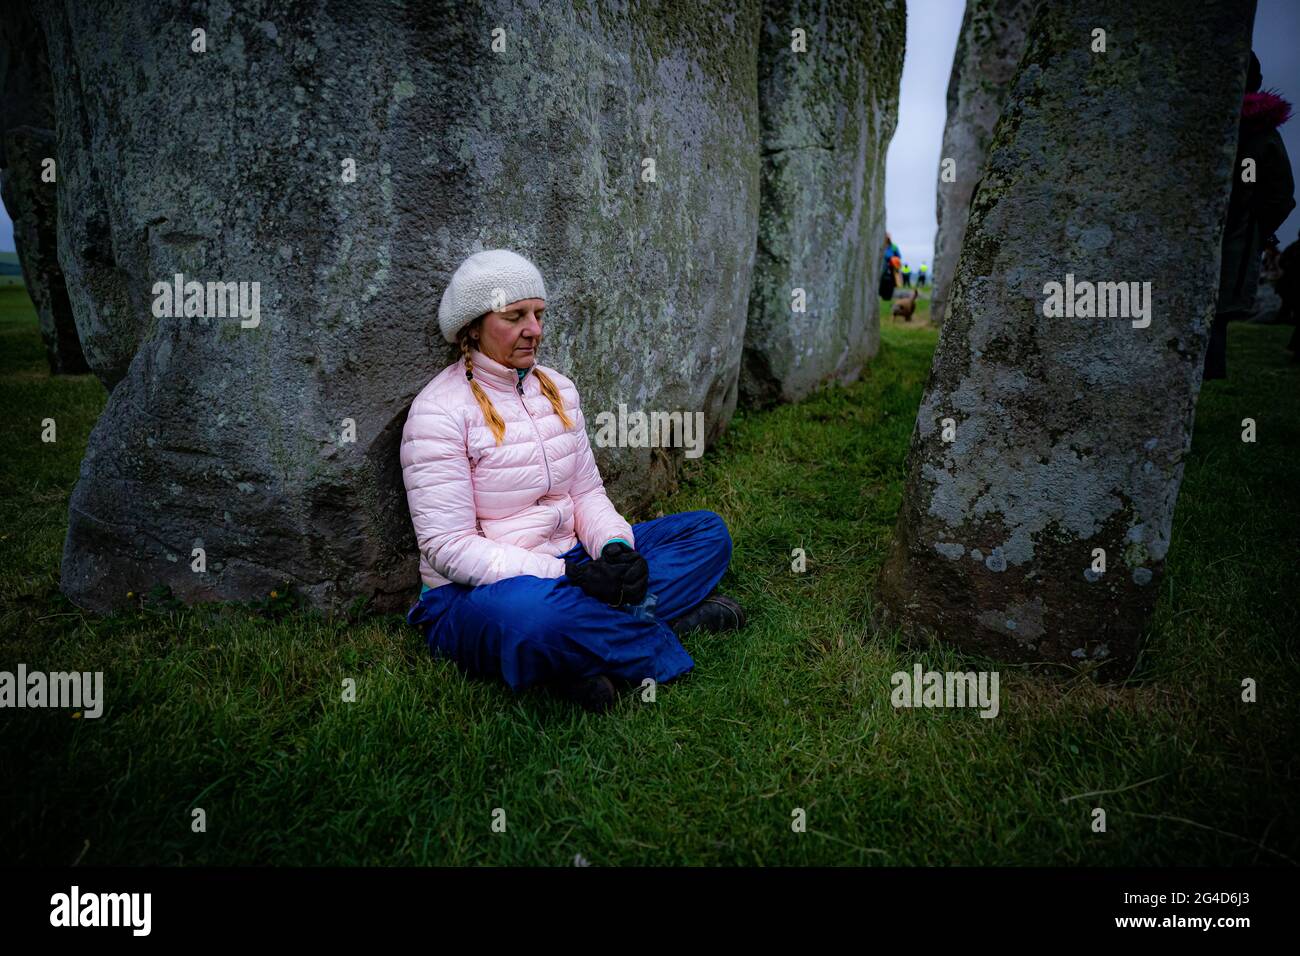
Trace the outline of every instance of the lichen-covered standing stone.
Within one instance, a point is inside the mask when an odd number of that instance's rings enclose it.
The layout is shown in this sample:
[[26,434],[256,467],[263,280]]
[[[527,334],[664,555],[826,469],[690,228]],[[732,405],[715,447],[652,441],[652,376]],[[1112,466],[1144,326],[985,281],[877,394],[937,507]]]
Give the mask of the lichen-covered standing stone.
[[[947,92],[947,116],[942,145],[936,207],[938,228],[936,236],[932,280],[931,322],[942,325],[948,300],[948,287],[954,275],[968,216],[971,197],[984,168],[990,140],[1024,48],[1027,28],[1038,0],[967,0]],[[952,160],[950,181],[946,181],[944,162]]]
[[[1159,589],[1217,289],[1220,239],[1227,203],[1254,6],[1226,0],[1205,3],[1190,17],[1179,0],[1045,2],[1033,19],[1028,46],[995,132],[986,171],[974,199],[945,321],[913,435],[904,503],[878,589],[881,618],[1006,661],[1107,661],[1106,674],[1119,677],[1132,662]],[[1150,282],[1150,324],[1126,317],[1045,317],[1045,283],[1068,281]],[[1105,29],[1106,52],[1091,50],[1095,29]],[[1105,551],[1105,572],[1094,571],[1094,548]]]
[[[485,248],[513,248],[537,263],[549,285],[546,337],[538,358],[578,382],[589,423],[603,410],[703,412],[709,443],[723,430],[735,407],[759,210],[758,40],[759,2],[694,2],[666,12],[648,5],[308,3],[294,5],[213,3],[166,9],[137,0],[49,0],[39,11],[49,47],[58,116],[60,240],[72,300],[91,367],[113,391],[92,434],[71,503],[60,583],[76,605],[104,611],[159,583],[186,601],[256,597],[288,582],[317,607],[333,607],[367,596],[381,610],[406,610],[418,586],[416,547],[399,470],[398,441],[411,398],[455,357],[437,331],[436,306],[450,274],[467,255]],[[260,283],[260,319],[156,316],[153,287],[179,273],[187,280]],[[668,487],[684,451],[642,447],[595,449],[613,500],[630,512]]]
[[35,307],[51,374],[84,374],[89,370],[81,347],[58,256],[56,186],[58,169],[46,163],[56,156],[53,97],[44,39],[27,0],[12,0],[0,22],[0,195],[13,224],[15,245],[27,289]]
[[885,155],[897,121],[898,90],[905,44],[905,9],[900,0],[821,0],[812,3],[766,2],[758,57],[759,100],[762,134],[762,200],[753,292],[749,304],[741,388],[746,405],[799,400],[822,384],[854,381],[879,347],[879,321],[876,295],[877,261],[883,240]]

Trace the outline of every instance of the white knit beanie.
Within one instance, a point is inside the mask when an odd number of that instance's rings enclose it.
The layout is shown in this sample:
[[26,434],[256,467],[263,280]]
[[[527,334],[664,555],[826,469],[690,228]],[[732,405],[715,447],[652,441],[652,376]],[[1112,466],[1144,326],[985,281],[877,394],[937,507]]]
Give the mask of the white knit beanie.
[[509,250],[496,249],[476,253],[464,260],[455,271],[442,297],[439,309],[439,325],[445,340],[454,344],[458,332],[466,325],[487,312],[500,310],[504,305],[530,298],[546,299],[544,281],[537,267],[527,259]]

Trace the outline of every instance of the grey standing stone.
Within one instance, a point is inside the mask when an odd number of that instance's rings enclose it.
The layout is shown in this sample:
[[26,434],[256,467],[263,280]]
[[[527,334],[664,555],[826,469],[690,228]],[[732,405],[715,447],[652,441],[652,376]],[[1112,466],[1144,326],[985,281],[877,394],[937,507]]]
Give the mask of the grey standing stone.
[[[410,400],[455,357],[436,329],[438,300],[455,266],[476,250],[505,246],[533,258],[548,281],[548,325],[539,359],[577,381],[589,423],[603,410],[703,411],[711,444],[734,411],[759,213],[758,3],[715,0],[661,9],[652,5],[302,3],[287,12],[273,4],[215,3],[165,15],[143,0],[42,4],[58,112],[60,243],[88,361],[112,393],[91,437],[72,499],[62,567],[62,589],[78,606],[105,611],[159,582],[185,601],[248,598],[290,582],[317,607],[335,607],[365,595],[380,610],[406,610],[418,585],[417,554],[399,469],[398,443]],[[245,329],[238,318],[156,318],[153,288],[178,272],[187,280],[260,283],[260,324]],[[683,450],[597,448],[598,461],[615,504],[631,513],[671,485]],[[190,570],[198,539],[206,551],[207,573]],[[191,30],[206,30],[207,53],[193,52]],[[356,183],[341,181],[345,159],[356,160]],[[356,443],[344,441],[345,418],[355,422]],[[646,158],[655,162],[655,182],[643,181]],[[506,49],[491,49],[498,27]]]
[[[1254,7],[1228,0],[1205,3],[1190,17],[1179,0],[1045,2],[1033,21],[1028,46],[992,144],[986,173],[975,197],[943,327],[912,441],[904,503],[879,585],[879,618],[1003,660],[1068,661],[1083,646],[1117,678],[1131,665],[1158,593],[1194,411],[1218,278],[1220,249]],[[1150,327],[1136,329],[1129,318],[1044,318],[1044,285],[1069,273],[1079,280],[1152,282]],[[934,548],[941,541],[1000,556],[1006,567],[946,559]],[[1106,551],[1106,572],[1094,581],[1086,574],[1098,546]],[[1094,28],[1106,29],[1107,53],[1091,53],[1090,36]],[[956,419],[956,441],[943,444],[940,420]]]
[[[877,261],[883,241],[885,154],[895,128],[906,27],[902,0],[769,0],[764,6],[758,61],[759,102],[762,134],[762,200],[753,290],[749,303],[741,384],[743,402],[757,406],[800,399],[823,384],[853,382],[879,347],[879,315],[876,295]],[[807,52],[792,50],[792,31],[799,27],[806,33]],[[794,289],[804,289],[804,311],[793,310]]]
[[948,300],[948,287],[954,275],[966,225],[971,197],[982,174],[993,130],[1000,114],[1025,44],[1027,28],[1038,0],[967,0],[947,91],[947,116],[941,152],[941,164],[947,157],[955,161],[955,179],[951,182],[938,181],[936,211],[938,224],[932,273],[933,291],[930,320],[938,326],[943,322]]
[[83,374],[89,371],[81,346],[58,257],[56,184],[58,168],[54,168],[55,181],[47,181],[45,161],[56,156],[54,105],[45,42],[28,0],[12,0],[0,22],[0,196],[12,221],[14,240],[27,289],[35,307],[51,374]]

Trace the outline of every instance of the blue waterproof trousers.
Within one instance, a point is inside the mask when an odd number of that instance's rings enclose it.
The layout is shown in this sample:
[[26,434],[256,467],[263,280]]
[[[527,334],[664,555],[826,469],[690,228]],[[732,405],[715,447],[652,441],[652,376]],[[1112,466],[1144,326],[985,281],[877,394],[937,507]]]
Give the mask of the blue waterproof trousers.
[[[432,653],[455,660],[466,671],[475,676],[502,678],[515,692],[544,682],[605,674],[638,684],[647,676],[661,684],[690,670],[695,664],[667,623],[699,604],[718,583],[729,565],[733,542],[723,519],[707,509],[668,515],[633,525],[636,549],[646,560],[649,571],[648,592],[658,596],[653,618],[637,620],[624,608],[614,607],[588,595],[564,577],[554,579],[523,575],[475,587],[453,583],[426,591],[408,613],[407,621],[423,630]],[[592,560],[580,543],[561,556],[581,563]]]

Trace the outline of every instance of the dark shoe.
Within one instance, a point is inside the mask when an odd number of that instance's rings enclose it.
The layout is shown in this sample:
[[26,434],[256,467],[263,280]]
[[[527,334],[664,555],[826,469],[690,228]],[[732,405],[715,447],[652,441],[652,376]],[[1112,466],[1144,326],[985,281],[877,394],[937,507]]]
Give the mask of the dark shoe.
[[697,606],[669,624],[679,638],[693,630],[698,629],[713,633],[742,629],[747,621],[743,608],[733,599],[715,591],[707,597]]
[[593,677],[560,682],[556,686],[556,692],[563,697],[577,703],[587,711],[601,713],[608,710],[617,701],[617,691],[611,679],[605,675],[597,675]]

